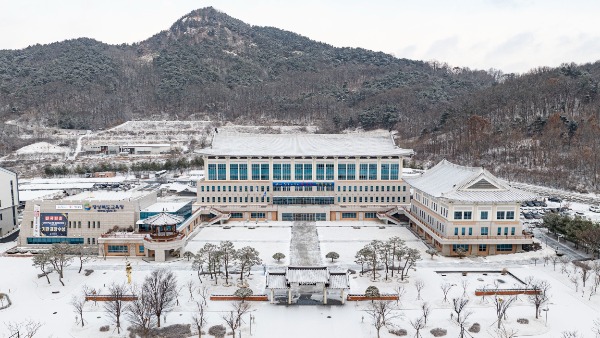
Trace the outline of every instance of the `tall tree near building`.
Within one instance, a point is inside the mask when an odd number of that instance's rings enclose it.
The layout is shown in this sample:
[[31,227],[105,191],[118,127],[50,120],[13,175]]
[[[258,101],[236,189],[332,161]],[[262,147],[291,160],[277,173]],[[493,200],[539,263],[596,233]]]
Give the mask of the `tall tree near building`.
[[236,251],[232,242],[230,241],[222,241],[218,248],[219,256],[221,257],[221,261],[224,267],[225,273],[225,284],[228,285],[229,275],[229,265],[235,261],[236,257]]
[[534,281],[530,284],[530,288],[537,292],[528,296],[528,300],[535,306],[535,311],[536,319],[540,318],[539,317],[539,312],[541,307],[549,301],[549,296],[548,291],[550,288],[550,284],[545,281],[537,280],[539,281]]
[[198,332],[198,338],[202,338],[202,330],[205,326],[207,322],[205,310],[205,305],[199,302],[196,302],[197,308],[197,309],[192,318],[193,322],[194,326],[195,325]]
[[375,301],[370,303],[365,310],[366,314],[372,319],[372,324],[376,330],[377,338],[380,338],[380,330],[384,327],[389,324],[390,320],[398,317],[394,313],[395,308],[392,302],[388,301]]
[[87,247],[82,244],[78,244],[71,247],[71,254],[76,257],[79,261],[79,268],[78,273],[81,273],[82,269],[84,263],[92,259],[93,249],[89,247]]
[[241,301],[232,303],[232,310],[230,310],[228,314],[222,315],[222,318],[226,323],[232,331],[232,336],[235,337],[235,333],[237,329],[241,326],[242,321],[242,317],[249,312],[251,307],[250,303]]
[[502,322],[503,318],[505,318],[507,310],[512,306],[516,299],[516,297],[501,298],[496,295],[493,299],[493,303],[496,311],[497,319],[497,328],[500,329]]
[[408,275],[409,270],[417,265],[417,261],[421,259],[420,252],[416,249],[408,248],[404,257],[405,263],[400,272],[401,274],[401,280],[404,280]]
[[394,272],[395,260],[397,256],[396,252],[405,246],[405,241],[400,238],[400,237],[395,236],[390,238],[387,242],[391,248],[391,267],[392,267],[391,272],[391,276],[393,279],[394,275]]
[[153,312],[153,306],[152,299],[147,290],[142,287],[136,286],[133,290],[133,294],[138,298],[128,303],[125,308],[126,317],[132,325],[144,337],[148,336],[149,332],[156,324],[156,319]]
[[146,292],[149,298],[150,306],[157,320],[157,326],[160,327],[161,323],[161,315],[172,310],[177,296],[177,281],[173,272],[164,268],[160,268],[152,271],[150,275],[146,277],[142,288],[142,292]]
[[237,262],[240,269],[240,280],[243,284],[244,280],[244,272],[248,269],[248,274],[253,266],[262,264],[262,261],[259,256],[259,252],[255,248],[247,246],[237,250]]

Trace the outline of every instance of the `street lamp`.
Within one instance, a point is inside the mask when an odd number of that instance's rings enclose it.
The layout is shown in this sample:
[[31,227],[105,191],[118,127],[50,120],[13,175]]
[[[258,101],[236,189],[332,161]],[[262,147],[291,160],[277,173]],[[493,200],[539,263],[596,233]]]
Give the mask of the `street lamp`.
[[545,313],[545,317],[546,321],[545,322],[545,326],[547,326],[548,318],[548,314],[549,308],[547,307],[542,309]]

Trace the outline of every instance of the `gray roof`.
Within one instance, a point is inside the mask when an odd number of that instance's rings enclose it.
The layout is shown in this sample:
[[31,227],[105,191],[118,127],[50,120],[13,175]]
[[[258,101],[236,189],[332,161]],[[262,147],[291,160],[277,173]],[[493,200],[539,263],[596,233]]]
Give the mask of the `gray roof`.
[[327,283],[329,280],[329,272],[327,267],[288,267],[286,272],[286,276],[288,283],[310,284],[315,283]]
[[285,273],[273,273],[269,272],[267,275],[266,288],[271,289],[287,289],[288,287],[286,278]]
[[342,134],[260,134],[226,133],[215,133],[211,147],[197,151],[202,154],[220,156],[262,156],[266,157],[273,156],[290,156],[294,157],[311,156],[408,156],[413,154],[412,150],[399,148],[395,144],[390,134],[381,132]]
[[537,195],[514,188],[503,183],[494,176],[488,171],[480,167],[470,167],[462,166],[451,163],[446,160],[442,160],[441,162],[421,175],[416,177],[406,177],[404,180],[414,188],[422,191],[432,196],[449,200],[471,202],[517,202],[536,199]]
[[347,273],[331,273],[330,277],[329,286],[330,289],[348,289],[350,288],[349,281],[349,277]]
[[140,221],[144,224],[159,226],[168,225],[175,225],[181,223],[184,219],[184,217],[163,212],[152,216]]

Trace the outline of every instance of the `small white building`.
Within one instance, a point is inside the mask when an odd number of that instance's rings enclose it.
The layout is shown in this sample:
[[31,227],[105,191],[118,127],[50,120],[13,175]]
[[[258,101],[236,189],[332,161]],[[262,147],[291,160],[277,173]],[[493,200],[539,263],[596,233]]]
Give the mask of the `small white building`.
[[18,218],[17,209],[19,205],[18,178],[16,173],[7,169],[0,168],[0,237],[13,230],[18,227]]
[[530,244],[534,242],[531,235],[524,233],[519,217],[521,202],[536,199],[536,195],[513,188],[500,181],[484,168],[460,166],[444,160],[418,177],[405,177],[406,182],[412,187],[413,193],[410,208],[405,210],[405,215],[409,218],[411,227],[421,236],[444,255],[451,256],[462,252],[466,255],[489,255],[519,252],[524,244]]

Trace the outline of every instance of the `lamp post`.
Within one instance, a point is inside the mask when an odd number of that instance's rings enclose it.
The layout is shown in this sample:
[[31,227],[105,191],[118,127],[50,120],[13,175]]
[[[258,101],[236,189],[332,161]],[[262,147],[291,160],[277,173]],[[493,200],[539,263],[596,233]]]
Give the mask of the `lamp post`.
[[547,307],[542,309],[545,313],[545,326],[547,326],[548,318],[548,314],[549,308]]

